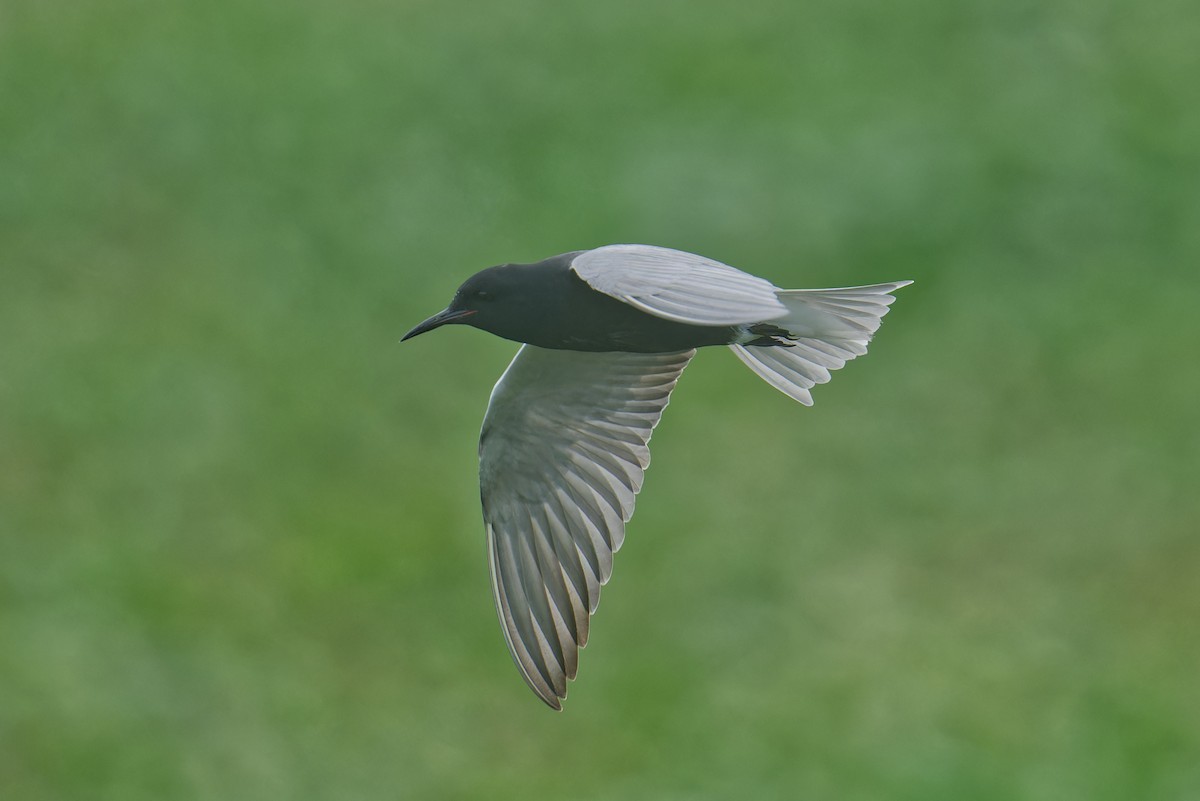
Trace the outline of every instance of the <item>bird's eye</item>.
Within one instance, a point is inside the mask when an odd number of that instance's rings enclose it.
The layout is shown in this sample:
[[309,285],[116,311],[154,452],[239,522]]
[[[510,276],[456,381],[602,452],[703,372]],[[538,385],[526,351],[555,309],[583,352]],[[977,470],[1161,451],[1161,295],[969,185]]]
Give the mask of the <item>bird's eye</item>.
[[491,296],[489,292],[485,290],[478,290],[474,293],[476,298],[482,300],[488,300]]

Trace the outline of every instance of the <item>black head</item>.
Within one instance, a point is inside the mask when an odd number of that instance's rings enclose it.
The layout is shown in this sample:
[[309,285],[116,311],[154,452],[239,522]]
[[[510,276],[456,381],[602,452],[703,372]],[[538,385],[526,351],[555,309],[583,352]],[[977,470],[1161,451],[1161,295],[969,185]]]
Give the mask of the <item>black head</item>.
[[536,265],[505,264],[486,269],[476,274],[463,283],[446,309],[420,323],[403,337],[403,341],[447,324],[465,324],[509,338],[513,338],[514,326],[520,327],[523,320],[528,320],[530,311],[538,306],[540,285],[536,273],[530,269]]

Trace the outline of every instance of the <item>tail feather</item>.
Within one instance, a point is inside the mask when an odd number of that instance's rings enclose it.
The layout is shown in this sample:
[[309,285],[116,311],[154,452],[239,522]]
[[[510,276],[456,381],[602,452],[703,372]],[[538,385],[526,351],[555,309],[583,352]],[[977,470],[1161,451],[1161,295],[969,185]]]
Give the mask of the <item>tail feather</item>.
[[733,352],[753,371],[773,386],[804,405],[812,405],[811,387],[830,381],[830,372],[842,368],[846,362],[866,353],[868,343],[895,299],[890,293],[913,282],[901,281],[868,286],[818,290],[780,290],[776,296],[789,309],[786,315],[768,322],[788,333],[776,338],[781,344],[766,346],[730,345]]

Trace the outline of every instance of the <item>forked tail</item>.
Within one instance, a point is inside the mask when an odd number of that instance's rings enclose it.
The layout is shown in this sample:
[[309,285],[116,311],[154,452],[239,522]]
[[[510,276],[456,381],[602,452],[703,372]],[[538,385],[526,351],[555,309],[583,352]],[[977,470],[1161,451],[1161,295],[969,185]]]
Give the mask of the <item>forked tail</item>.
[[786,315],[748,328],[746,344],[730,345],[733,352],[753,371],[773,386],[804,405],[812,405],[811,387],[829,381],[831,371],[839,369],[847,362],[866,353],[868,343],[895,299],[891,293],[913,282],[899,281],[867,286],[812,290],[780,290],[776,296],[789,309]]

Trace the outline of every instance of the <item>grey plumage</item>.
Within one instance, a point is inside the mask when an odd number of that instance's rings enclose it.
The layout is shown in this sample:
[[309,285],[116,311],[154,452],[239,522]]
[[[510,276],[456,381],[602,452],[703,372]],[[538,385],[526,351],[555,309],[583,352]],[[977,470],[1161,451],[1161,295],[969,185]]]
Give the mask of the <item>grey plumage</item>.
[[567,254],[532,265],[504,265],[481,272],[463,284],[450,307],[414,328],[404,339],[450,322],[472,325],[524,343],[492,392],[479,441],[480,483],[494,598],[508,647],[525,681],[550,707],[561,709],[604,584],[608,581],[650,459],[648,443],[682,371],[701,345],[725,344],[760,377],[797,401],[811,406],[811,388],[830,379],[830,373],[862,354],[894,299],[891,294],[909,281],[827,290],[782,290],[763,279],[695,254],[644,245],[615,245]]

